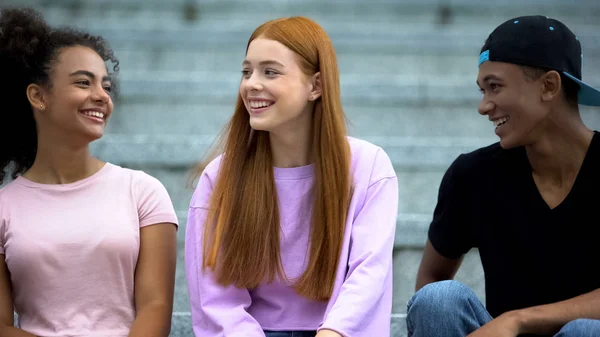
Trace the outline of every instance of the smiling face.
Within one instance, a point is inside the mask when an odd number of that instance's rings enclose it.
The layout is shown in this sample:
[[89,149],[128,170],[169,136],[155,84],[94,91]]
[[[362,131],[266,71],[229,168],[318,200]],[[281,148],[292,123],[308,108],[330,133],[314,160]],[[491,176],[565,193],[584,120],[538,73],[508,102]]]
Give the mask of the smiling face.
[[273,132],[284,129],[285,130],[310,127],[312,116],[311,110],[313,105],[308,103],[318,98],[318,93],[314,93],[315,85],[318,74],[310,76],[304,73],[300,67],[295,53],[277,41],[261,38],[257,38],[250,43],[243,65],[242,76],[239,93],[250,116],[250,124],[253,129],[257,130]]
[[113,102],[110,94],[111,88],[111,81],[104,62],[96,52],[89,48],[81,46],[75,46],[61,49],[49,75],[51,87],[43,92],[45,107],[35,116],[40,132],[76,138],[89,142],[98,139],[103,135],[107,121],[113,110]]
[[520,66],[508,63],[487,61],[480,65],[477,83],[483,95],[481,102],[478,109],[480,114],[487,115],[494,125],[496,134],[500,137],[500,144],[504,149],[533,144],[539,139],[547,123],[550,112],[542,100],[543,86],[540,80],[528,80]]

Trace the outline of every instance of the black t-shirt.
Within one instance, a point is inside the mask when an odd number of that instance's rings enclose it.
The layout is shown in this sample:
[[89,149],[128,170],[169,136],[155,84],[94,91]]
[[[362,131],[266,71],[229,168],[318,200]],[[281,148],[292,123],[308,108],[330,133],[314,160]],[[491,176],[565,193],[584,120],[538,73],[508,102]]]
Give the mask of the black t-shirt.
[[474,247],[479,249],[485,276],[487,309],[494,318],[507,311],[565,300],[600,288],[600,274],[597,269],[600,262],[600,179],[600,134],[595,132],[579,173],[570,192],[564,201],[552,210],[541,196],[533,179],[531,168],[524,147],[505,150],[497,143],[458,157],[446,172],[442,181],[432,223],[429,230],[429,238],[436,251],[448,258],[458,258]]

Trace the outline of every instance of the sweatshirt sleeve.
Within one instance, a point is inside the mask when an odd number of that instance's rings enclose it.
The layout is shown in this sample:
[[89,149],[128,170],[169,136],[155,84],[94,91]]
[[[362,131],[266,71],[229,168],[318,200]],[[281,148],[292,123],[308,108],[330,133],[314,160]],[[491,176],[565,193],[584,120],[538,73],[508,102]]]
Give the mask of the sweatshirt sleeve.
[[392,264],[393,250],[396,227],[398,204],[398,184],[395,172],[387,154],[380,149],[376,157],[373,173],[368,186],[364,203],[352,225],[346,277],[337,295],[330,304],[330,308],[319,330],[328,329],[335,331],[346,337],[357,337],[390,336],[392,301],[392,287],[393,281]]
[[185,260],[186,274],[191,310],[193,331],[197,337],[205,336],[224,337],[265,337],[264,333],[258,322],[246,311],[251,304],[251,298],[248,290],[229,286],[225,287],[216,282],[215,276],[211,270],[202,268],[202,236],[204,222],[207,216],[206,206],[212,191],[212,185],[208,174],[202,174],[190,205],[186,230],[185,251]]

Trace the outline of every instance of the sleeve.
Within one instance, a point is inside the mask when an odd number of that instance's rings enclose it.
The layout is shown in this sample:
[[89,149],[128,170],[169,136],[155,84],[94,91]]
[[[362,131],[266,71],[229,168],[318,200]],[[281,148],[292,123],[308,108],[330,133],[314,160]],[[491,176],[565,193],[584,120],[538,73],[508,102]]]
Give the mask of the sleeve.
[[193,331],[197,337],[205,336],[220,337],[266,337],[259,324],[247,311],[251,303],[251,298],[248,290],[237,288],[233,286],[223,286],[217,283],[213,272],[209,269],[202,270],[202,240],[203,226],[207,216],[207,207],[212,187],[209,177],[204,173],[200,179],[190,206],[186,230],[185,249],[185,264],[187,283],[191,310]]
[[2,211],[0,205],[0,255],[4,255],[5,253],[4,245],[5,235],[5,221],[3,217]]
[[468,188],[464,177],[466,173],[465,162],[468,158],[463,154],[456,159],[448,169],[445,174],[440,185],[437,204],[434,211],[433,219],[428,232],[428,238],[437,252],[448,258],[459,258],[470,250],[473,246],[472,234],[469,219],[467,213],[467,209],[469,202],[465,192]]
[[5,250],[4,245],[5,241],[6,223],[5,217],[6,217],[3,204],[3,199],[2,201],[3,195],[2,191],[0,191],[0,254],[5,255]]
[[330,303],[331,308],[326,315],[323,323],[319,330],[328,329],[335,331],[346,337],[358,337],[389,336],[392,306],[392,289],[393,281],[392,264],[394,241],[396,228],[398,205],[398,182],[393,166],[387,155],[381,149],[379,159],[375,161],[375,167],[382,172],[376,180],[370,184],[366,192],[366,198],[363,206],[352,225],[351,236],[346,277],[333,304]]
[[150,225],[162,223],[172,223],[178,226],[178,220],[174,208],[167,190],[159,180],[145,173],[141,173],[136,184],[136,196],[138,208],[139,224],[140,228]]

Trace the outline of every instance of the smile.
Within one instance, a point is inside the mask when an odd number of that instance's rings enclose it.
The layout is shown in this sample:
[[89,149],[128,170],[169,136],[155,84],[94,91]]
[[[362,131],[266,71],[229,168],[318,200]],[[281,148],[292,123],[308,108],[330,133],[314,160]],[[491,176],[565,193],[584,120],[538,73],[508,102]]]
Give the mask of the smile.
[[274,104],[274,102],[270,101],[264,101],[260,100],[262,101],[249,101],[249,104],[252,109],[259,109],[268,107]]
[[495,127],[501,126],[502,125],[507,122],[510,118],[508,116],[504,116],[493,120],[492,121]]
[[81,114],[93,120],[100,122],[104,122],[106,115],[106,113],[101,111],[95,110],[83,110],[78,112],[82,113]]

